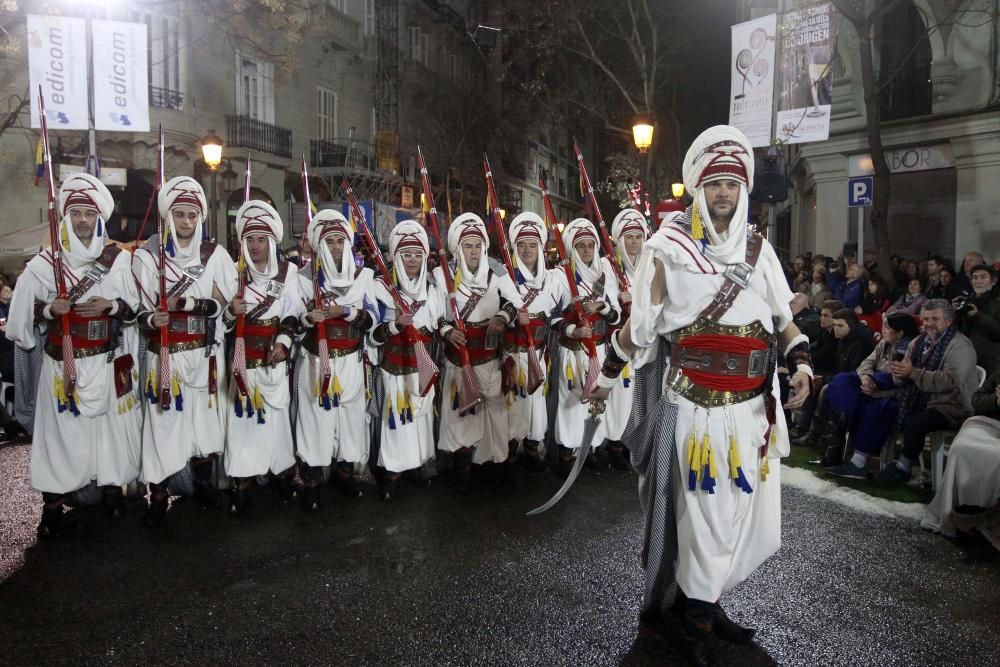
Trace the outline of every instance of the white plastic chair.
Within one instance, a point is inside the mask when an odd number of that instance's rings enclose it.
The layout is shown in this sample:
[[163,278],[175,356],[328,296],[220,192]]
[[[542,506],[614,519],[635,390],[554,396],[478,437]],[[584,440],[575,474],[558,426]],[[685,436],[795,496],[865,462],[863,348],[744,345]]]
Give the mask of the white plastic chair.
[[[952,431],[939,431],[928,434],[927,440],[931,450],[931,480],[932,490],[937,491],[939,482],[943,475],[945,464],[945,458],[949,451],[956,432]],[[983,367],[976,365],[977,387],[983,387],[987,374]]]

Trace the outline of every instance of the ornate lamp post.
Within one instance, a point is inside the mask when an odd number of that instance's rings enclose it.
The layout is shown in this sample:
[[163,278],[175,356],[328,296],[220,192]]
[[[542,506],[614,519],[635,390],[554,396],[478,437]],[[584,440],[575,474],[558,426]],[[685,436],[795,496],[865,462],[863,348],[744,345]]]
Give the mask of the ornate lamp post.
[[650,160],[649,150],[653,140],[654,128],[652,124],[645,119],[639,118],[634,124],[632,128],[634,144],[639,154],[645,156],[642,168],[641,199],[642,214],[648,217],[648,198],[647,194],[651,159]]
[[218,168],[221,162],[223,143],[221,139],[216,135],[214,130],[210,129],[205,137],[201,141],[201,146],[204,163],[211,173],[210,184],[210,199],[209,204],[211,216],[210,218],[211,238],[218,240],[218,215],[217,178]]

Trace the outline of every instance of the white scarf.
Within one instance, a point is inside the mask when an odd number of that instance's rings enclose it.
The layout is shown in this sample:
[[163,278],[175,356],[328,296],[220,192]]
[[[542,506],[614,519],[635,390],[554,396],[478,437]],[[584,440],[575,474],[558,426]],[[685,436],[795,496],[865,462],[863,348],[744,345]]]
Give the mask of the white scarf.
[[[456,259],[458,269],[455,276],[456,289],[460,284],[470,289],[482,291],[488,287],[490,266],[487,253],[489,246],[489,237],[484,223],[480,217],[472,213],[464,213],[454,220],[448,231],[448,240],[449,250]],[[475,272],[470,271],[461,248],[461,241],[467,238],[477,238],[482,241],[482,251],[479,264]]]
[[[427,258],[429,247],[426,233],[420,224],[413,220],[405,220],[397,224],[390,236],[390,249],[393,259],[395,277],[401,293],[414,302],[423,302],[427,300]],[[411,279],[407,275],[402,260],[397,256],[404,252],[422,252],[424,258],[417,276]]]
[[[604,275],[603,263],[600,256],[600,243],[596,228],[590,221],[584,218],[577,218],[570,222],[563,231],[563,246],[569,248],[571,263],[575,271],[590,288]],[[584,238],[592,238],[595,243],[595,250],[593,258],[589,264],[581,259],[576,247],[576,241]]]

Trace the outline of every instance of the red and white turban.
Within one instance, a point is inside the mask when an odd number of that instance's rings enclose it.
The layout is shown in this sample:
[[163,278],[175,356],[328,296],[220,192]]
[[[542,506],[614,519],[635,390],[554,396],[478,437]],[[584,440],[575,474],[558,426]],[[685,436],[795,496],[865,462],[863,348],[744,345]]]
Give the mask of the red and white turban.
[[521,261],[517,258],[517,267],[528,286],[534,288],[539,288],[544,280],[546,268],[545,257],[545,246],[548,240],[548,230],[542,218],[534,212],[527,211],[519,214],[512,221],[509,232],[509,242],[512,250],[517,253],[517,243],[521,241],[536,241],[538,249],[538,260],[534,269],[525,267]]
[[69,212],[69,208],[82,207],[97,210],[100,216],[106,222],[113,213],[114,205],[113,197],[107,187],[95,176],[85,173],[76,173],[67,178],[62,184],[59,193],[59,205],[60,217],[64,218]]
[[[246,202],[241,206],[236,215],[236,233],[240,242],[242,255],[246,265],[252,276],[256,279],[269,279],[275,276],[278,270],[277,249],[283,237],[283,224],[277,211],[267,202],[260,200],[251,200]],[[258,271],[250,255],[247,245],[247,239],[252,236],[266,236],[269,240],[268,262],[264,271]]]
[[613,220],[611,234],[612,240],[618,245],[625,233],[633,232],[641,234],[645,240],[649,235],[649,229],[644,217],[638,210],[631,208],[626,208],[619,212]]
[[158,195],[157,203],[160,214],[164,219],[169,219],[169,211],[176,206],[185,205],[192,206],[199,212],[202,223],[208,209],[207,201],[202,187],[195,179],[185,176],[178,176],[164,183]]
[[743,132],[733,126],[719,125],[706,130],[697,137],[687,152],[683,164],[684,183],[688,192],[694,194],[708,182],[726,179],[736,180],[744,185],[749,193],[752,187],[754,172],[754,156],[752,147]]
[[[473,213],[464,213],[455,218],[448,230],[448,247],[452,256],[456,258],[459,269],[456,273],[457,281],[474,288],[486,288],[488,283],[489,271],[487,252],[489,245],[489,236],[484,222],[479,216]],[[461,249],[462,242],[469,238],[479,239],[482,243],[482,251],[479,264],[475,272],[470,272]]]
[[[426,278],[427,264],[426,259],[429,252],[429,243],[426,231],[421,224],[414,220],[405,220],[398,223],[390,233],[389,246],[394,265],[394,270],[397,283],[400,289],[406,296],[414,301],[427,301],[427,282]],[[422,253],[424,257],[419,274],[411,280],[407,275],[400,260],[396,259],[397,255],[404,252]]]
[[[576,218],[566,225],[562,233],[563,243],[570,258],[580,275],[588,284],[592,284],[600,278],[603,273],[603,268],[600,255],[600,242],[597,231],[593,223],[585,218]],[[592,240],[595,244],[595,250],[593,258],[589,264],[582,261],[575,245],[585,240]]]
[[[314,252],[320,259],[324,277],[324,284],[341,288],[349,286],[354,280],[355,268],[353,252],[354,226],[338,211],[330,209],[322,209],[314,215],[306,230],[307,239]],[[326,242],[327,237],[343,237],[346,241],[343,248],[339,269]]]

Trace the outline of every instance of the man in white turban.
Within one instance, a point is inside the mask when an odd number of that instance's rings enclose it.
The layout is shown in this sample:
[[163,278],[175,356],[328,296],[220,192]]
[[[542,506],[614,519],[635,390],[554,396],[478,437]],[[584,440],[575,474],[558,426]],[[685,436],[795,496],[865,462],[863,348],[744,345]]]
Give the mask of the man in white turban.
[[265,201],[251,200],[242,205],[236,216],[236,233],[240,243],[240,260],[238,264],[242,289],[231,300],[221,316],[227,330],[235,333],[230,355],[233,368],[233,380],[230,384],[225,459],[225,471],[233,480],[229,512],[235,516],[248,510],[249,493],[256,477],[270,475],[283,501],[291,498],[295,459],[289,408],[290,397],[288,358],[299,317],[305,312],[294,265],[276,256],[283,236],[283,224],[276,210]]
[[[505,269],[492,267],[488,259],[489,238],[483,219],[472,213],[464,213],[455,218],[448,231],[447,244],[453,260],[454,286],[458,309],[465,328],[464,335],[454,324],[454,313],[449,306],[439,325],[439,332],[444,340],[446,361],[442,389],[445,393],[442,400],[439,445],[440,450],[453,453],[453,467],[459,489],[467,492],[471,483],[471,464],[504,463],[508,458],[509,424],[506,400],[501,390],[501,376],[498,356],[500,339],[504,330],[513,321],[527,322],[527,313],[519,313],[524,303]],[[459,348],[466,348],[483,402],[468,411],[461,405],[463,374]],[[449,300],[441,267],[436,267],[433,276],[442,300],[447,304]]]
[[392,265],[392,285],[410,313],[402,312],[384,279],[376,280],[374,292],[380,321],[372,334],[372,340],[382,351],[379,368],[384,396],[380,414],[380,432],[378,464],[380,471],[382,500],[389,501],[397,496],[399,479],[403,473],[416,470],[435,457],[435,445],[433,427],[436,390],[434,384],[422,395],[425,388],[420,386],[420,364],[427,362],[418,357],[416,342],[429,346],[444,312],[444,304],[427,268],[429,245],[426,231],[414,219],[398,222],[390,234],[389,247]]
[[[139,415],[133,395],[133,358],[122,344],[122,325],[133,323],[139,299],[129,269],[130,255],[116,246],[107,244],[107,222],[115,206],[110,192],[94,175],[74,174],[60,187],[58,241],[67,296],[60,297],[53,266],[53,248],[46,249],[28,263],[13,293],[5,335],[24,350],[35,347],[34,321],[43,321],[48,330],[36,397],[31,462],[31,486],[43,495],[44,505],[38,536],[52,537],[62,532],[64,505],[69,494],[93,483],[103,488],[103,503],[109,516],[123,516],[126,510],[121,487],[138,477]],[[64,337],[67,332],[72,343],[71,362],[64,366]],[[68,317],[69,332],[63,330],[63,315]]]
[[514,255],[515,273],[518,291],[528,312],[529,327],[511,326],[504,331],[504,352],[503,373],[507,376],[510,429],[510,449],[513,454],[523,444],[523,462],[530,470],[541,472],[546,466],[539,444],[545,440],[548,422],[544,381],[529,394],[529,353],[527,337],[530,330],[540,367],[544,369],[546,362],[545,344],[548,337],[548,321],[558,313],[557,305],[565,296],[559,291],[566,283],[558,281],[558,275],[547,270],[544,252],[549,233],[541,217],[532,211],[519,213],[512,221],[509,231],[509,243]]
[[[669,224],[647,241],[637,267],[630,320],[611,340],[600,382],[604,396],[631,358],[637,365],[637,386],[632,421],[636,426],[624,435],[640,477],[641,499],[646,516],[644,549],[645,587],[641,622],[656,632],[672,611],[683,615],[687,650],[696,664],[710,664],[708,637],[712,632],[730,641],[748,643],[754,632],[731,621],[717,603],[721,596],[744,580],[780,546],[780,497],[778,457],[788,453],[788,435],[779,402],[775,368],[777,353],[782,353],[792,369],[792,397],[785,407],[796,408],[808,396],[811,374],[807,340],[792,322],[791,296],[780,262],[769,242],[747,230],[748,193],[753,181],[753,152],[745,136],[735,128],[717,125],[701,134],[686,153],[683,179],[695,202],[680,222]],[[659,353],[631,356],[641,350]]]
[[[593,388],[586,386],[590,364],[602,364],[608,327],[620,321],[619,288],[608,259],[600,255],[600,243],[597,231],[592,222],[584,218],[578,218],[567,224],[562,233],[563,244],[568,254],[575,281],[575,289],[581,301],[585,321],[580,321],[571,300],[571,291],[564,270],[556,272],[560,300],[558,304],[561,316],[553,321],[553,328],[559,333],[558,390],[558,405],[555,417],[555,440],[560,445],[557,475],[568,476],[576,450],[581,449],[585,423],[590,413],[584,393]],[[595,432],[592,445],[596,447],[607,437],[607,421],[602,419]],[[596,361],[591,360],[588,346],[592,341],[596,354]]]
[[[354,254],[355,231],[353,226],[340,212],[322,209],[313,218],[306,231],[308,242],[316,258],[313,263],[317,269],[310,275],[299,272],[299,293],[308,312],[301,320],[306,332],[296,370],[298,401],[296,440],[300,476],[302,480],[301,500],[304,510],[312,512],[320,509],[320,489],[323,468],[332,465],[331,480],[343,495],[356,498],[362,495],[354,480],[355,468],[366,464],[369,452],[369,432],[366,420],[366,398],[363,341],[374,325],[376,315],[373,294],[373,270],[357,265]],[[320,327],[325,335],[325,346],[321,342]]]
[[[142,297],[139,321],[147,336],[145,391],[149,402],[143,428],[142,479],[150,485],[150,502],[144,521],[148,527],[158,527],[166,517],[169,495],[182,489],[181,476],[175,486],[170,484],[172,476],[190,468],[195,493],[203,508],[218,505],[217,480],[218,455],[225,444],[223,408],[217,396],[221,373],[225,367],[222,327],[216,326],[224,306],[233,298],[237,282],[236,267],[226,251],[214,241],[202,240],[207,203],[199,182],[182,175],[164,183],[158,195],[158,208],[163,221],[163,236],[153,237],[135,253],[133,272]],[[161,255],[164,259],[163,287],[166,297],[166,313],[161,307]],[[161,359],[161,345],[166,347],[167,359]],[[167,340],[161,341],[161,327],[166,329]]]

